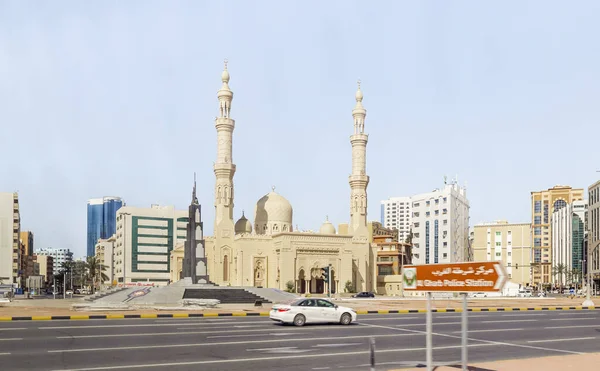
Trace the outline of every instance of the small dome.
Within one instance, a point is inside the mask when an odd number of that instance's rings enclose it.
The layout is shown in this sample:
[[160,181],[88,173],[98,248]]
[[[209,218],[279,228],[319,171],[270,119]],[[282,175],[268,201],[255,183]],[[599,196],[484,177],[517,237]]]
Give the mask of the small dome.
[[334,226],[326,217],[326,220],[322,225],[320,228],[319,233],[322,234],[336,234],[336,231]]
[[226,70],[225,69],[222,73],[222,82],[227,83],[229,82],[230,78],[229,72]]
[[[292,230],[293,209],[288,200],[279,194],[275,192],[273,186],[273,191],[264,196],[257,202],[255,212],[255,223],[258,227],[256,229],[256,233],[266,233],[272,230],[272,232],[288,232]],[[259,232],[259,228],[264,229],[264,226],[267,226],[268,231]]]
[[245,233],[247,234],[252,233],[252,225],[250,221],[245,217],[244,212],[243,214],[239,220],[235,223],[235,234],[241,234]]

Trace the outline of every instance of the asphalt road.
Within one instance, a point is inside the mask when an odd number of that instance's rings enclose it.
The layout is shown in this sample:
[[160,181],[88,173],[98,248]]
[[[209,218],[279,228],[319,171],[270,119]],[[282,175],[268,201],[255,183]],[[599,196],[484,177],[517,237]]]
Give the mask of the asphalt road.
[[[314,325],[300,328],[275,324],[265,317],[233,317],[180,319],[53,321],[24,321],[0,323],[0,370],[126,370],[130,369],[238,371],[259,370],[369,370],[369,338],[375,339],[377,370],[414,366],[425,363],[425,314],[405,314],[401,315],[359,315],[357,324],[348,326],[334,325]],[[469,314],[469,361],[476,362],[514,358],[523,358],[586,353],[600,351],[600,310],[585,311],[479,312]],[[433,315],[434,321],[433,351],[434,361],[439,364],[457,363],[460,359],[461,313],[438,313]]]

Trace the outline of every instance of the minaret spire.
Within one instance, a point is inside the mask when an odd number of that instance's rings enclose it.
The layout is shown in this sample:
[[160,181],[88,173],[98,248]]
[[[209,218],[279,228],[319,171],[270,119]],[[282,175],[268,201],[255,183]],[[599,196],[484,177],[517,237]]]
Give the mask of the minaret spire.
[[233,179],[236,168],[232,161],[232,139],[235,126],[235,121],[230,117],[233,94],[229,86],[230,76],[228,69],[228,61],[224,60],[224,69],[221,76],[222,84],[221,88],[217,93],[220,115],[216,119],[215,125],[217,132],[217,158],[214,164],[214,172],[216,177],[215,194],[215,206],[216,210],[215,219],[215,231],[219,228],[223,230],[225,234],[231,233],[233,236],[233,210],[234,202]]
[[364,131],[365,126],[366,110],[362,105],[363,95],[361,88],[361,81],[358,79],[358,87],[355,94],[356,104],[352,112],[354,123],[354,133],[350,138],[352,149],[352,173],[349,178],[349,182],[351,189],[351,210],[350,214],[351,218],[349,232],[356,238],[362,239],[368,238],[367,221],[367,187],[369,182],[369,178],[366,174],[366,148],[368,140],[368,136]]
[[196,181],[196,174],[194,171],[194,183],[192,197],[192,204],[198,204],[197,194]]

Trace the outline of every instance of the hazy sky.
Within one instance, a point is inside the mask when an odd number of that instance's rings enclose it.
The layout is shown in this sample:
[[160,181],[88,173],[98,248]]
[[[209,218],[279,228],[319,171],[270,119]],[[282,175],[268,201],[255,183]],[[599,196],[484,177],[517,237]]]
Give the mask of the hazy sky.
[[66,247],[83,256],[86,242],[86,199],[108,195],[122,196],[128,205],[144,207],[157,203],[184,208],[189,204],[194,171],[198,174],[199,194],[207,235],[212,235],[214,212],[213,201],[217,98],[224,58],[228,58],[234,97],[231,116],[236,120],[233,161],[236,165],[235,219],[243,212],[253,220],[255,202],[273,186],[294,205],[294,222],[302,229],[318,229],[327,214],[334,224],[349,221],[350,136],[357,78],[361,78],[367,112],[369,195],[369,220],[379,220],[379,200],[430,191],[442,185],[444,173],[467,181],[472,224],[499,219],[521,222],[529,220],[529,192],[563,184],[586,188],[599,177],[600,53],[598,46],[600,1],[521,1],[387,1],[74,1],[38,2],[17,0],[0,2],[0,191],[19,191],[23,230],[34,230],[36,247]]

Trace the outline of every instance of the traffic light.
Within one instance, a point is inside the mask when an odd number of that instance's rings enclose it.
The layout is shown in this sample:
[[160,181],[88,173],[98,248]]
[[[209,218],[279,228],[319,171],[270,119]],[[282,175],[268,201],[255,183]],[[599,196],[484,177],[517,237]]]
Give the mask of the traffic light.
[[328,283],[329,278],[329,266],[322,268],[322,276],[326,283],[327,281]]

